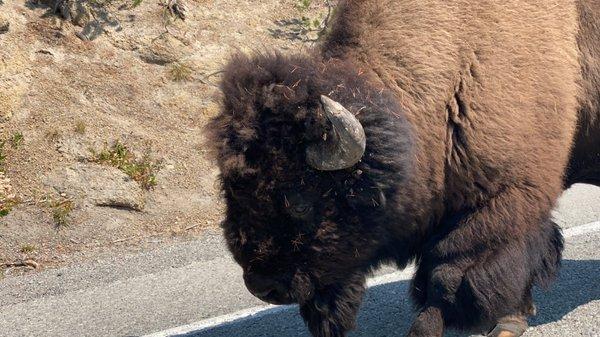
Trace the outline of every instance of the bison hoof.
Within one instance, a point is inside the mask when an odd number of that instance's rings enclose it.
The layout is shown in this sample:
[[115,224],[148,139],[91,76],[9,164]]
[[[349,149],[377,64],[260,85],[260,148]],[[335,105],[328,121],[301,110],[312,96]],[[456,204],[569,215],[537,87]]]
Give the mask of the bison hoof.
[[521,316],[508,316],[500,319],[494,329],[485,336],[490,337],[518,337],[524,334],[528,327],[528,325],[525,317]]

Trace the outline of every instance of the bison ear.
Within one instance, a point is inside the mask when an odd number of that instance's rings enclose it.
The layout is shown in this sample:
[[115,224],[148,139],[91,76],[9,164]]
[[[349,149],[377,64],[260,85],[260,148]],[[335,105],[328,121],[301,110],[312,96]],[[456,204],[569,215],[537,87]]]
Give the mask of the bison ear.
[[309,165],[317,170],[326,171],[332,171],[339,170],[351,167],[361,160],[366,148],[366,138],[364,130],[360,122],[352,113],[339,103],[326,96],[321,96],[321,103],[327,119],[331,122],[332,127],[332,131],[329,137],[307,147],[306,152],[306,159]]

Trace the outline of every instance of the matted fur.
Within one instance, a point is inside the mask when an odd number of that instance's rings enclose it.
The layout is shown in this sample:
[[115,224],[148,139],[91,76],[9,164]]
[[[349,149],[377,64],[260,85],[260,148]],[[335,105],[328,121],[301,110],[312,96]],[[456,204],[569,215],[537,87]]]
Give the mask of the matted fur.
[[[403,267],[413,259],[418,265],[411,292],[420,313],[408,335],[414,337],[440,337],[446,327],[485,331],[506,315],[528,315],[532,308],[531,290],[534,285],[548,286],[558,271],[563,243],[559,228],[550,220],[550,212],[565,184],[598,179],[597,149],[600,142],[593,132],[599,115],[598,20],[593,2],[504,0],[469,1],[399,0],[341,1],[329,35],[319,49],[303,55],[264,54],[234,57],[224,71],[222,112],[208,125],[209,140],[219,165],[227,212],[223,227],[229,247],[251,286],[257,278],[278,284],[278,296],[268,300],[279,303],[296,302],[313,335],[321,337],[345,336],[353,326],[364,290],[365,275],[380,263],[392,261]],[[305,147],[332,135],[318,97],[328,95],[355,114],[365,129],[367,146],[363,159],[352,168],[331,172],[317,171],[305,163]],[[575,136],[578,140],[567,176],[570,150]]]

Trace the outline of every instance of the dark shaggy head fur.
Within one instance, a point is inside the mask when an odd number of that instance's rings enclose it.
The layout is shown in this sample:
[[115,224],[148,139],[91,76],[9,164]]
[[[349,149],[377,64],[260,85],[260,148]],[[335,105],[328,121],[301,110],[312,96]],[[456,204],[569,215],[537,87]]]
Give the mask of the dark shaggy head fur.
[[[226,68],[222,88],[224,96],[222,112],[207,127],[221,173],[221,180],[227,206],[226,218],[223,225],[228,245],[236,260],[244,268],[245,274],[258,274],[275,278],[286,287],[288,294],[277,302],[305,301],[314,290],[345,279],[351,274],[365,271],[389,252],[388,242],[391,238],[386,227],[380,224],[399,222],[402,215],[397,196],[402,192],[402,185],[410,171],[412,140],[410,129],[397,104],[389,92],[371,85],[359,69],[347,62],[336,60],[323,61],[303,56],[286,56],[271,54],[253,57],[235,56]],[[358,117],[367,135],[367,148],[362,160],[350,169],[328,172],[314,170],[305,162],[305,150],[308,145],[317,142],[329,132],[331,127],[324,116],[320,102],[320,95],[326,95],[339,102]]]

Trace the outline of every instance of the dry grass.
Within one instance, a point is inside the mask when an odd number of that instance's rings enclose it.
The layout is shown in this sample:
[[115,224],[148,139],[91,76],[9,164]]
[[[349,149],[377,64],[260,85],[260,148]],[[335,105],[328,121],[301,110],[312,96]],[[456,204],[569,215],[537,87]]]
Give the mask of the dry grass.
[[190,81],[194,72],[192,67],[183,63],[173,63],[168,69],[168,75],[169,79],[175,82],[183,82]]
[[46,139],[47,139],[51,142],[58,142],[60,139],[62,135],[60,131],[56,130],[49,130],[45,135]]
[[75,133],[80,134],[85,134],[86,130],[86,125],[84,121],[80,120],[76,122],[74,129]]
[[74,204],[72,200],[66,199],[62,200],[58,200],[50,202],[50,206],[52,209],[52,215],[55,226],[59,229],[65,227],[67,227],[70,223],[70,217],[71,213],[74,208]]
[[28,254],[33,252],[37,249],[36,248],[34,245],[30,244],[26,244],[22,246],[20,250],[22,254]]
[[99,152],[94,152],[91,161],[102,164],[113,166],[121,170],[131,178],[140,184],[142,188],[149,190],[156,186],[156,175],[160,167],[160,163],[152,159],[149,153],[144,154],[141,158],[137,158],[121,141],[115,141],[111,146],[107,146]]
[[7,156],[6,155],[4,149],[6,142],[2,140],[0,140],[0,171],[3,171]]
[[16,132],[11,136],[10,140],[9,140],[12,147],[16,149],[17,148],[23,144],[24,138],[23,134],[20,132]]
[[[19,200],[14,193],[9,179],[5,175],[5,167],[7,156],[5,148],[7,141],[0,140],[0,217],[3,217],[9,214],[15,206],[19,204]],[[21,133],[15,133],[8,141],[13,147],[18,147],[21,143],[23,138]]]
[[10,180],[4,176],[4,172],[0,171],[0,217],[3,217],[9,214],[12,209],[20,202],[14,193],[13,194],[12,188],[10,184]]
[[15,198],[3,200],[1,199],[4,199],[4,196],[0,195],[0,217],[3,217],[9,214],[15,206],[19,204],[19,200]]

